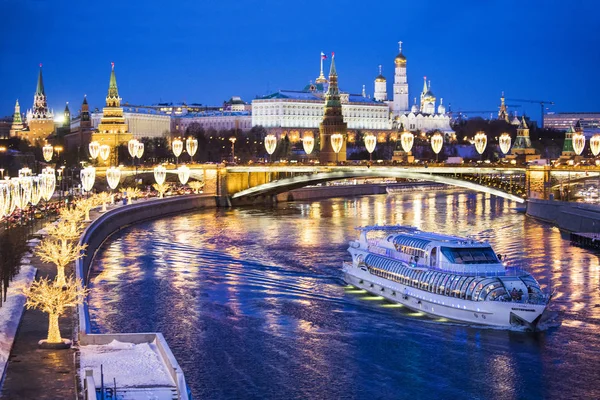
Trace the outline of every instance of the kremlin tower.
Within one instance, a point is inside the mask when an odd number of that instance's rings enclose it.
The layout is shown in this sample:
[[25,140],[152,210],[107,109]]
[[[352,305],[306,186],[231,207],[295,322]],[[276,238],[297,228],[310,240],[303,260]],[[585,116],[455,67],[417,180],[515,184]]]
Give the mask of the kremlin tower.
[[502,92],[501,101],[501,103],[498,114],[498,120],[503,120],[507,122],[508,123],[510,123],[509,118],[509,116],[505,102],[504,92]]
[[[342,113],[342,107],[338,85],[338,78],[335,66],[334,55],[333,52],[331,62],[329,77],[329,84],[327,92],[325,96],[324,117],[319,127],[320,135],[320,150],[319,161],[324,164],[339,161],[346,161],[346,153],[347,125],[344,121]],[[343,137],[343,143],[341,149],[337,155],[334,151],[331,142],[331,135],[340,133]]]
[[536,153],[536,149],[532,146],[528,126],[523,115],[520,125],[517,129],[517,136],[514,144],[510,152],[513,157],[506,157],[509,158],[514,158],[515,156],[519,156],[523,157],[525,161],[528,161],[541,158]]
[[[102,144],[108,144],[112,149],[121,144],[125,144],[132,139],[132,134],[128,131],[128,127],[123,115],[123,109],[120,105],[121,99],[119,96],[115,72],[114,69],[114,63],[111,63],[112,67],[109,84],[108,93],[106,99],[106,107],[103,108],[103,115],[96,131],[92,134],[91,141],[96,141]],[[82,122],[84,117],[84,112],[82,107]],[[84,98],[84,105],[87,106],[87,102]],[[89,115],[89,110],[86,114]]]
[[402,52],[402,41],[399,42],[399,54],[394,58],[395,68],[395,78],[393,88],[393,94],[392,111],[396,116],[409,111],[408,89],[406,65],[407,61]]
[[18,100],[16,100],[15,109],[13,116],[13,119],[10,131],[10,137],[18,136],[22,134],[24,127],[20,110],[20,106]]
[[42,66],[41,63],[38,78],[36,90],[34,97],[33,108],[27,111],[27,120],[28,130],[22,132],[21,136],[33,143],[38,139],[42,140],[53,133],[54,133],[54,114],[48,109],[47,100],[44,88],[42,72]]

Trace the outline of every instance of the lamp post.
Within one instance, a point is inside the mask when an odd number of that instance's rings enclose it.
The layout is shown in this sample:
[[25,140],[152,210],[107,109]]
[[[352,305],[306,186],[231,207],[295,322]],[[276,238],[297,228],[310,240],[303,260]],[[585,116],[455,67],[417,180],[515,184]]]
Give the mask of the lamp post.
[[178,168],[178,178],[182,185],[184,185],[188,182],[190,175],[190,168],[185,165],[183,165]]
[[192,137],[188,137],[186,140],[186,150],[190,156],[190,160],[193,164],[193,157],[197,151],[198,147],[198,141],[196,138]]
[[510,134],[506,133],[502,133],[499,138],[499,143],[501,152],[506,156],[510,150],[511,146],[511,142],[512,140]]
[[341,150],[343,146],[343,135],[339,133],[335,133],[330,136],[330,140],[331,142],[332,148],[336,155],[336,164],[338,164],[338,155]]
[[269,161],[272,162],[271,156],[274,152],[276,148],[277,144],[277,140],[276,136],[272,134],[267,134],[264,140],[265,149],[269,155]]
[[376,138],[373,134],[369,132],[364,138],[365,146],[369,154],[369,160],[372,164],[372,154],[374,151],[376,147],[376,143],[377,139]]
[[111,198],[113,205],[114,203],[114,199],[113,190],[116,189],[120,181],[121,176],[121,172],[119,168],[117,167],[112,166],[108,168],[106,172],[107,182],[111,191]]
[[53,156],[54,150],[53,146],[47,143],[43,146],[42,150],[43,156],[46,162],[50,162],[51,161]]
[[178,158],[181,154],[183,150],[183,143],[179,138],[172,140],[172,149],[173,153],[176,157],[176,166],[178,163]]
[[483,152],[484,152],[487,145],[487,136],[484,132],[480,131],[475,134],[474,139],[474,143],[476,151],[480,154],[480,159],[484,158],[483,157]]
[[433,134],[430,140],[432,149],[436,155],[436,164],[438,161],[438,155],[441,150],[443,146],[443,136],[438,132],[434,134]]
[[[577,156],[580,156],[584,150],[586,138],[582,132],[575,132],[572,136],[572,140],[573,148]],[[568,193],[570,194],[570,170],[569,173],[569,191]],[[569,196],[569,201],[570,199],[570,195]],[[579,164],[578,162],[577,165]]]
[[315,141],[314,136],[305,134],[305,135],[302,139],[303,148],[307,156],[311,154],[314,148],[314,145]]
[[234,137],[230,137],[229,140],[232,144],[232,163],[235,163],[235,151],[234,153],[235,147],[235,143],[237,139]]
[[53,149],[57,152],[57,164],[60,164],[60,153],[63,149],[62,146],[57,146]]

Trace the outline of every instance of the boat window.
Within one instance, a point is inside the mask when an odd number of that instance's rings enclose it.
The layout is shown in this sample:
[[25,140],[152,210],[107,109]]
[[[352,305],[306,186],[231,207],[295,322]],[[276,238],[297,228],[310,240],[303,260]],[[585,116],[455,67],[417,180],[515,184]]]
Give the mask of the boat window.
[[442,294],[443,290],[444,290],[448,280],[450,277],[450,275],[445,275],[442,280],[442,282],[439,286],[437,292],[438,294]]
[[435,268],[437,264],[437,247],[435,247],[431,250],[430,259],[430,266],[433,268]]
[[446,274],[440,273],[438,273],[434,282],[432,292],[436,293],[438,288],[441,281],[445,275]]
[[427,288],[429,285],[429,280],[430,276],[434,273],[431,271],[427,271],[423,277],[420,283],[420,288]]
[[466,297],[464,297],[468,300],[471,300],[472,294],[477,284],[480,280],[481,279],[473,279],[473,281],[471,281],[466,291]]
[[490,247],[474,248],[459,248],[441,247],[441,252],[451,263],[462,264],[481,264],[500,263],[495,253]]
[[485,286],[479,295],[478,301],[484,301],[489,294],[490,292],[499,287],[503,287],[500,281],[495,280],[495,281],[490,283]]
[[463,283],[461,286],[460,291],[460,298],[465,298],[466,289],[467,289],[469,285],[474,279],[473,277],[467,277],[467,278]]
[[455,275],[451,284],[451,285],[448,286],[448,289],[447,294],[451,296],[454,296],[454,292],[459,281],[460,281],[461,277],[462,276],[456,275]]
[[505,299],[509,298],[508,294],[505,289],[504,287],[497,287],[488,294],[485,300],[490,301],[495,301],[501,299]]
[[452,294],[455,297],[460,297],[461,288],[463,284],[467,278],[466,276],[462,276],[457,282],[455,286],[453,287]]
[[478,282],[472,295],[472,299],[476,301],[479,300],[479,294],[481,293],[485,286],[486,286],[490,283],[495,281],[495,279],[491,279],[487,278],[489,279],[483,279]]

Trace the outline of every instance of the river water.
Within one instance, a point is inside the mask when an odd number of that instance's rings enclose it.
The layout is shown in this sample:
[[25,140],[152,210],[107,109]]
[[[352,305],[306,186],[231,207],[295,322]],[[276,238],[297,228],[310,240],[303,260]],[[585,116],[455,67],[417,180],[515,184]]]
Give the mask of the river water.
[[[90,311],[94,332],[162,332],[179,362],[196,399],[294,398],[317,399],[495,399],[600,398],[600,265],[597,254],[572,246],[557,229],[515,212],[516,203],[487,195],[461,191],[437,191],[289,203],[270,208],[249,208],[206,210],[131,226],[110,238],[96,256],[91,284]],[[489,240],[498,253],[507,254],[511,263],[527,268],[544,287],[556,293],[551,305],[552,317],[546,330],[537,334],[481,328],[428,318],[348,289],[342,279],[341,262],[348,259],[347,242],[357,236],[353,227],[377,223],[414,225],[422,229]]]

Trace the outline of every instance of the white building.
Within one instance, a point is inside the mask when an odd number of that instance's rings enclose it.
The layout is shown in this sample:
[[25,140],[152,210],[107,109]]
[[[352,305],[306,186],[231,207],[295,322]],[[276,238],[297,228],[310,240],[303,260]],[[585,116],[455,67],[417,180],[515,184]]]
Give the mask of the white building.
[[[156,110],[151,108],[137,107],[131,107],[123,106],[123,115],[128,128],[129,132],[132,133],[134,138],[139,139],[143,137],[162,137],[169,134],[171,127],[171,117]],[[92,112],[91,119],[93,128],[96,130],[104,113],[101,112]]]
[[209,129],[224,130],[236,129],[242,131],[250,130],[252,127],[252,117],[248,111],[225,112],[217,111],[211,111],[199,113],[189,113],[185,115],[176,116],[172,116],[171,121],[171,132],[181,135],[185,134],[186,130],[191,124],[196,123],[200,125],[205,131]]
[[[323,118],[325,85],[319,84],[311,84],[302,91],[281,90],[272,94],[252,101],[252,126],[260,125],[266,128],[301,128],[318,129]],[[370,99],[361,95],[341,93],[342,113],[349,129],[363,129],[386,130],[391,129],[391,123],[387,104]]]

